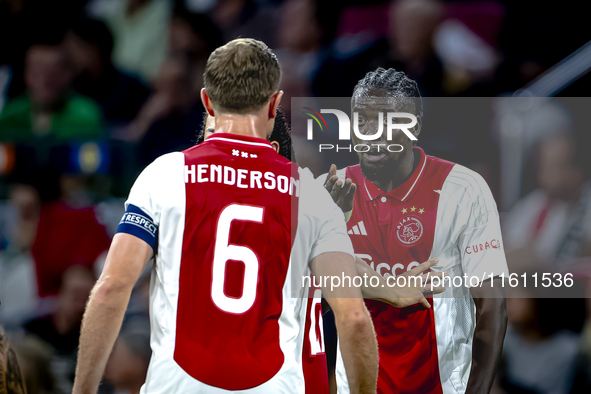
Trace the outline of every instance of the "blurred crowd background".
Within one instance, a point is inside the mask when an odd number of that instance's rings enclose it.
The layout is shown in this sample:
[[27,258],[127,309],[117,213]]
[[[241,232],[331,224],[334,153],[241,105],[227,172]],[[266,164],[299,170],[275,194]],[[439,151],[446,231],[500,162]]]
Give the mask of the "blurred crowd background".
[[[541,102],[498,100],[521,91],[591,39],[586,14],[577,1],[423,0],[0,0],[0,322],[10,334],[25,376],[29,394],[59,394],[71,391],[81,319],[89,292],[101,270],[107,248],[123,212],[124,199],[138,173],[157,156],[193,145],[204,118],[199,96],[205,62],[213,49],[236,37],[254,37],[267,43],[276,53],[283,69],[284,113],[291,120],[290,97],[348,97],[363,74],[380,66],[400,69],[417,81],[423,96],[445,98],[426,106],[423,146],[427,153],[464,164],[480,172],[491,185],[502,213],[505,247],[512,272],[575,272],[581,298],[548,299],[542,289],[516,289],[518,297],[507,300],[510,323],[503,362],[494,393],[591,393],[591,324],[587,321],[589,260],[591,253],[591,169],[586,142],[590,76],[564,81],[552,94],[572,98]],[[136,285],[123,327],[105,373],[102,393],[138,393],[150,359],[148,307],[149,269]],[[332,160],[339,165],[352,164],[350,156],[319,156],[304,138],[304,130],[293,129],[297,159],[318,175],[327,171]],[[429,118],[443,102],[456,109]],[[465,122],[461,112],[470,112],[478,122]]]

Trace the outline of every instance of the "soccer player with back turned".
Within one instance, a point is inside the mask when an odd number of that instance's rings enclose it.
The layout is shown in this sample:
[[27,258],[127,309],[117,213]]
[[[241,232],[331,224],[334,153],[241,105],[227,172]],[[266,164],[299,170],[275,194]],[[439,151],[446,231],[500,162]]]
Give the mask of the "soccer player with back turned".
[[[213,52],[207,63],[202,100],[209,114],[215,117],[215,134],[202,143],[185,151],[164,155],[148,166],[136,180],[126,204],[126,211],[110,249],[104,269],[91,295],[83,322],[74,393],[95,393],[121,324],[133,285],[151,257],[156,256],[151,282],[150,302],[152,358],[142,393],[298,393],[304,392],[301,359],[308,288],[291,289],[292,279],[312,273],[319,275],[356,275],[351,243],[347,235],[343,214],[309,172],[298,167],[279,155],[268,141],[282,94],[278,89],[280,70],[275,56],[264,43],[250,39],[237,39]],[[375,334],[359,289],[343,287],[324,294],[335,313],[348,379],[353,392],[366,393],[375,392],[378,361]]]

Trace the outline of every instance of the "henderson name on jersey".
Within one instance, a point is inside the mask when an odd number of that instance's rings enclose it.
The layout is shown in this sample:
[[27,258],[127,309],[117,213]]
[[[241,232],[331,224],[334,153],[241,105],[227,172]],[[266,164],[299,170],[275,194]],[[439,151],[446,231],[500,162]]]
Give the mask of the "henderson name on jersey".
[[245,393],[326,393],[328,388],[321,328],[320,297],[308,298],[310,289],[302,285],[302,277],[311,274],[307,263],[324,252],[343,252],[354,255],[342,212],[308,170],[304,170],[275,152],[270,143],[262,139],[231,134],[217,133],[202,143],[185,151],[164,155],[147,167],[137,179],[126,202],[126,213],[117,230],[138,236],[153,246],[156,252],[150,290],[151,345],[153,352],[145,384],[140,391],[145,394],[185,392],[196,393],[225,393],[239,390]]

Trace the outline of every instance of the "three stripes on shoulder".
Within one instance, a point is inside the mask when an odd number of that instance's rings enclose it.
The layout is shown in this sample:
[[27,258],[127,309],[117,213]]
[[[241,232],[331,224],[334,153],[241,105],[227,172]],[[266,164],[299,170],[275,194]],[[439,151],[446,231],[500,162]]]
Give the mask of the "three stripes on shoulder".
[[348,231],[348,234],[355,235],[368,235],[365,227],[363,221],[360,221],[360,222],[352,227],[351,230]]

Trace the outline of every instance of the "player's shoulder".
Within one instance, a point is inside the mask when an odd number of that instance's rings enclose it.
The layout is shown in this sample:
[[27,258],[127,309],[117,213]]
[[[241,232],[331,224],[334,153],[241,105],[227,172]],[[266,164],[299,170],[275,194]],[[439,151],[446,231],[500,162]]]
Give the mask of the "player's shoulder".
[[298,167],[300,185],[299,202],[299,215],[302,217],[307,217],[315,223],[319,224],[324,221],[329,221],[334,219],[335,211],[342,212],[334,202],[330,195],[323,185],[323,180],[319,178],[315,178],[313,174],[309,168]]
[[160,171],[167,170],[172,168],[177,167],[183,163],[184,163],[184,156],[182,152],[171,152],[158,157],[150,164],[145,168],[154,171]]
[[490,194],[490,189],[485,179],[477,172],[459,164],[454,164],[447,176],[443,185],[443,189],[449,191],[458,195],[458,193],[466,193],[472,197],[480,196],[484,194]]
[[449,173],[442,187],[440,194],[442,199],[449,202],[453,202],[457,209],[464,211],[474,218],[475,223],[487,223],[497,210],[497,206],[491,191],[486,181],[479,173],[464,166],[456,164]]
[[189,159],[206,156],[213,154],[217,154],[220,152],[215,149],[213,143],[210,141],[206,140],[187,148],[182,151],[176,153],[180,153],[184,156]]
[[309,168],[303,168],[298,166],[298,172],[302,193],[299,195],[306,201],[311,201],[313,205],[321,205],[325,200],[332,202],[332,199],[324,187],[324,181],[319,177],[315,178],[313,174]]
[[469,222],[475,225],[483,225],[489,222],[491,218],[498,217],[496,202],[488,185],[484,178],[477,172],[459,164],[451,163],[453,165],[445,178],[440,190],[434,190],[440,195],[439,206],[442,213],[451,210],[456,212],[457,218],[452,222],[456,225],[464,224]]
[[320,177],[317,179],[309,168],[300,167],[298,164],[298,174],[300,182],[308,188],[312,188],[314,189],[318,187],[323,185],[323,183],[319,181]]
[[173,153],[168,153],[157,158],[144,169],[138,178],[137,183],[153,185],[160,185],[183,178],[184,172],[184,155],[180,152],[171,152]]

